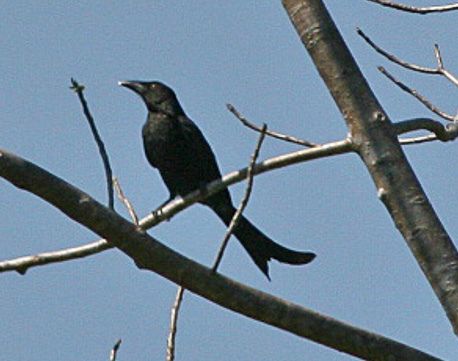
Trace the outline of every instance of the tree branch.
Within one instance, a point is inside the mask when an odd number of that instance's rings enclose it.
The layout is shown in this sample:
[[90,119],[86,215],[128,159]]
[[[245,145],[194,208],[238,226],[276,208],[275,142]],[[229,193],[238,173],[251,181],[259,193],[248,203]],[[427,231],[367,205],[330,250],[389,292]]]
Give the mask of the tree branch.
[[120,340],[119,338],[113,347],[110,353],[110,361],[116,361],[117,357],[117,353],[119,349],[122,342],[121,338]]
[[416,7],[399,3],[396,3],[392,1],[386,0],[366,0],[387,7],[407,12],[415,13],[423,15],[431,13],[439,12],[443,12],[455,10],[458,10],[458,3],[454,3],[447,5],[443,5],[423,7]]
[[[251,193],[253,182],[253,169],[259,155],[260,149],[266,133],[267,128],[266,124],[264,124],[257,142],[255,150],[251,158],[247,172],[247,184],[244,196],[232,219],[223,239],[222,243],[211,271],[216,272],[222,259],[223,255],[233,231],[238,224],[241,216],[248,202]],[[171,321],[169,335],[167,341],[167,346],[166,361],[174,361],[175,357],[175,341],[177,329],[177,325],[179,310],[182,302],[184,291],[183,287],[179,285],[177,292],[175,301],[171,311]]]
[[71,81],[72,85],[71,89],[77,93],[78,97],[83,108],[84,114],[87,120],[101,156],[105,172],[106,178],[107,189],[108,197],[108,202],[109,208],[114,209],[114,204],[113,185],[112,181],[113,177],[112,170],[110,165],[109,158],[107,153],[103,142],[99,134],[93,118],[91,114],[86,100],[85,99],[83,91],[84,91],[84,86],[80,85],[76,80],[72,78]]
[[[282,140],[289,142],[307,147],[314,147],[319,146],[319,144],[304,140],[288,135],[287,135],[270,130],[266,129],[266,135]],[[262,132],[262,128],[252,123],[245,117],[239,112],[237,110],[233,105],[227,104],[226,106],[230,112],[234,114],[234,115],[241,123],[249,128],[258,132]]]
[[456,333],[458,334],[458,253],[452,241],[440,222],[399,145],[394,128],[363,76],[322,1],[318,0],[282,0],[287,12],[309,54],[345,119],[357,151],[370,173],[379,195],[440,301]]
[[361,36],[375,51],[385,57],[389,60],[407,69],[412,70],[423,73],[430,74],[439,74],[439,70],[437,68],[433,68],[425,67],[410,63],[403,60],[386,51],[377,45],[359,28],[357,28],[357,34]]
[[445,69],[438,45],[435,43],[434,51],[437,63],[437,67],[433,68],[425,67],[410,63],[403,60],[384,50],[373,42],[362,30],[358,28],[357,33],[377,52],[385,57],[389,60],[407,69],[423,73],[429,74],[433,74],[441,75],[448,79],[449,81],[458,86],[458,80],[455,76]]
[[439,116],[449,121],[454,121],[457,119],[457,115],[453,116],[446,113],[442,111],[438,108],[430,101],[416,90],[409,87],[397,79],[384,68],[380,66],[378,68],[379,71],[395,84],[404,91],[410,94],[420,101],[420,102],[430,110]]
[[443,141],[450,141],[455,140],[458,136],[458,123],[456,122],[447,124],[446,126],[439,122],[428,118],[416,118],[394,123],[393,125],[397,134],[402,134],[418,130],[427,130],[435,134],[434,138]]
[[120,184],[118,179],[115,176],[113,179],[113,185],[120,200],[123,203],[127,210],[134,224],[139,225],[139,220],[136,212],[134,208],[129,200],[125,195]]
[[[179,212],[224,188],[231,185],[246,180],[247,168],[245,168],[225,175],[221,180],[216,180],[207,185],[205,189],[195,191],[183,198],[178,198],[166,204],[161,210],[161,212],[155,212],[147,216],[139,221],[139,227],[145,230],[151,228],[165,220],[169,219]],[[26,256],[0,262],[0,272],[15,271],[24,274],[29,268],[59,262],[80,258],[92,255],[103,251],[113,247],[103,239],[80,246],[72,248]],[[349,139],[325,144],[315,148],[297,151],[271,158],[259,163],[254,167],[253,171],[255,175],[270,171],[290,165],[335,155],[344,154],[352,151],[352,145]]]
[[439,360],[439,359],[390,339],[349,325],[241,284],[217,273],[173,251],[150,236],[143,230],[131,223],[68,183],[31,163],[5,151],[0,151],[0,176],[22,189],[33,193],[59,209],[69,217],[104,238],[134,260],[139,268],[152,271],[221,306],[270,325],[364,359],[383,359],[394,358],[398,360]]
[[96,241],[80,246],[47,252],[40,253],[35,255],[22,256],[14,259],[6,260],[0,262],[0,273],[11,271],[15,271],[23,275],[26,273],[29,268],[67,261],[82,258],[99,253],[113,247],[103,239],[100,240]]
[[177,329],[177,325],[179,312],[180,308],[183,298],[184,290],[185,290],[182,286],[178,286],[174,304],[171,311],[170,329],[167,341],[166,361],[174,361],[175,357],[175,340]]
[[[266,124],[264,124],[261,130],[261,132],[253,154],[252,153],[251,159],[249,165],[247,169],[247,184],[244,195],[237,209],[232,218],[224,237],[213,266],[212,269],[215,273],[216,272],[222,259],[223,255],[233,231],[238,224],[241,216],[248,203],[249,198],[251,194],[253,183],[254,174],[253,171],[255,164],[259,155],[260,149],[266,134],[267,128]],[[267,273],[267,277],[270,279]]]
[[433,134],[430,134],[430,135],[414,137],[410,138],[399,138],[399,143],[402,145],[407,145],[418,144],[435,141],[437,140],[437,136]]
[[[112,248],[112,246],[103,239],[79,246],[53,251],[45,252],[33,255],[24,256],[8,260],[0,261],[0,273],[4,272],[15,271],[24,275],[29,268],[68,261],[93,255]],[[228,186],[244,180],[243,174],[248,169],[241,169],[241,170],[227,174],[220,180],[215,181],[208,185],[208,189],[202,191],[194,192],[185,198],[172,201],[163,208],[160,214],[150,214],[138,222],[141,229],[149,229],[171,217],[202,199],[208,194],[209,195],[224,186]],[[317,146],[313,151],[303,150],[289,153],[276,157],[265,160],[264,162],[258,163],[254,173],[256,175],[283,167],[289,165],[335,155],[344,154],[352,151],[351,141],[345,140]],[[439,139],[434,135],[428,135],[429,136],[403,139],[398,140],[402,144],[416,144]],[[449,137],[456,137],[456,126],[451,123],[445,129]],[[398,135],[406,132],[398,130]],[[122,195],[120,194],[120,199],[125,203]],[[428,128],[417,127],[415,130]],[[128,207],[129,213],[132,214]],[[114,184],[116,188],[116,180]]]

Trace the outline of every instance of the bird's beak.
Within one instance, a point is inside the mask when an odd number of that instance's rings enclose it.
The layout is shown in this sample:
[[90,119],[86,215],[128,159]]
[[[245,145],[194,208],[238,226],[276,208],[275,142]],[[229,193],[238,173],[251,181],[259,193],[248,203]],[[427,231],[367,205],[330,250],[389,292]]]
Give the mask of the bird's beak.
[[136,81],[119,81],[117,85],[122,86],[130,89],[140,95],[144,94],[144,93],[146,89],[144,84],[142,83],[144,82]]

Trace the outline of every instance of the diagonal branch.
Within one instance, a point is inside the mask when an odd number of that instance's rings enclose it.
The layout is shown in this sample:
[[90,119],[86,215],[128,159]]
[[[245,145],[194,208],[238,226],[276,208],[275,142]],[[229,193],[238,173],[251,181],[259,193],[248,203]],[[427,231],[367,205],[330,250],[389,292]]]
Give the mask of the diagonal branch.
[[[315,147],[320,145],[315,143],[295,137],[270,130],[266,130],[266,135],[282,140],[289,142],[307,147]],[[247,126],[249,128],[258,132],[262,132],[262,128],[252,123],[245,117],[231,104],[227,104],[227,107],[230,112],[234,114],[235,117],[241,121],[243,125]]]
[[[151,214],[139,221],[139,227],[146,230],[151,228],[165,220],[169,219],[181,211],[226,187],[246,179],[247,168],[227,174],[222,179],[209,183],[205,189],[201,190],[195,191],[183,198],[176,199],[166,204],[161,210],[161,212],[155,212]],[[15,271],[24,274],[29,268],[38,266],[80,258],[92,255],[103,251],[113,247],[102,239],[85,245],[72,248],[21,257],[14,259],[0,262],[0,272]],[[328,143],[318,147],[289,153],[265,160],[257,164],[254,169],[255,175],[281,168],[285,166],[299,163],[321,158],[347,153],[352,151],[352,145],[350,140],[346,139],[338,142]]]
[[357,151],[368,170],[378,191],[379,196],[413,254],[439,300],[456,334],[458,334],[458,252],[431,205],[403,152],[397,140],[397,134],[386,114],[371,90],[326,8],[322,0],[283,0],[283,4],[299,36],[347,123],[352,139]]
[[[241,201],[239,206],[234,214],[224,237],[213,266],[212,269],[215,273],[216,272],[222,259],[223,255],[233,231],[238,224],[241,216],[248,203],[251,193],[253,184],[253,180],[254,176],[253,171],[256,161],[259,155],[260,149],[266,134],[267,128],[266,124],[264,124],[257,142],[256,147],[250,161],[249,165],[247,169],[247,184],[244,195]],[[269,275],[266,276],[270,279]]]
[[[253,154],[251,158],[247,173],[247,184],[244,195],[237,210],[234,215],[224,236],[223,241],[219,250],[212,268],[212,272],[216,272],[223,257],[224,252],[234,229],[237,225],[250,197],[253,184],[253,169],[258,158],[262,143],[266,135],[267,125],[264,124]],[[183,300],[184,288],[179,285],[170,316],[170,328],[169,335],[167,339],[167,348],[166,361],[175,361],[175,340],[177,331],[178,315],[180,311],[181,303]]]
[[87,120],[94,138],[98,147],[102,160],[105,171],[107,188],[109,208],[114,209],[114,205],[113,184],[112,180],[113,178],[112,170],[110,164],[108,154],[106,151],[105,146],[99,134],[93,118],[91,114],[86,100],[84,96],[84,86],[80,85],[77,81],[71,78],[72,85],[71,89],[75,91],[77,94],[83,109],[84,114]]
[[410,63],[403,60],[386,51],[377,45],[359,28],[357,28],[357,34],[361,36],[376,52],[382,55],[391,61],[407,69],[413,70],[419,72],[429,74],[438,74],[439,72],[437,68],[433,68],[425,67]]
[[416,90],[409,87],[397,79],[384,68],[380,66],[378,67],[379,71],[400,88],[404,91],[410,94],[420,101],[424,106],[426,106],[429,110],[443,118],[450,121],[454,121],[457,117],[446,113],[442,111],[438,108],[430,101]]
[[[82,258],[96,254],[112,248],[112,246],[103,239],[78,246],[55,251],[45,252],[34,255],[24,256],[8,260],[0,261],[0,272],[16,271],[24,275],[29,268],[67,261]],[[179,212],[210,195],[225,186],[229,186],[245,179],[244,175],[247,169],[241,169],[241,170],[227,174],[221,180],[217,180],[208,185],[208,189],[201,191],[194,192],[182,199],[177,199],[165,205],[159,213],[151,214],[139,221],[139,226],[143,229],[149,229],[165,220],[170,218]],[[352,151],[352,146],[350,140],[347,140],[324,144],[310,150],[303,150],[289,153],[269,159],[257,164],[254,173],[256,175],[283,167],[289,165],[335,155],[344,154]],[[437,140],[437,136],[433,135],[428,136],[404,139],[398,140],[402,144],[416,144],[433,140]],[[445,128],[448,133],[456,135],[456,127],[455,123],[451,123]],[[397,130],[400,135],[406,131]],[[420,126],[418,129],[425,129]]]
[[[248,202],[251,193],[253,182],[253,169],[259,154],[262,143],[265,137],[267,127],[265,123],[261,129],[261,133],[258,139],[255,150],[251,158],[247,173],[247,186],[243,198],[232,219],[223,239],[222,243],[211,271],[216,272],[222,259],[223,255],[234,229],[238,224],[240,217]],[[174,361],[175,357],[175,343],[177,328],[178,316],[184,293],[184,288],[179,285],[176,295],[175,301],[171,311],[170,331],[167,340],[167,344],[166,361]]]
[[239,283],[221,275],[173,251],[159,242],[137,226],[129,222],[72,185],[29,162],[5,151],[0,151],[0,176],[4,178],[19,188],[31,192],[56,207],[69,217],[104,238],[134,260],[139,268],[152,271],[225,308],[297,335],[364,359],[389,359],[425,361],[438,361],[439,359],[393,340],[355,327]]

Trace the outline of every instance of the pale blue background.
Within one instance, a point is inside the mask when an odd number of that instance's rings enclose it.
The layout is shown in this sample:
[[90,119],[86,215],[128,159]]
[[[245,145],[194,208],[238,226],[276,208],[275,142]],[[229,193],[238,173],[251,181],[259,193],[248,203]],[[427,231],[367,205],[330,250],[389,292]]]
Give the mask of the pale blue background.
[[[31,160],[105,202],[105,181],[100,159],[75,94],[69,88],[71,76],[86,85],[86,96],[109,153],[115,174],[140,215],[144,215],[168,197],[167,192],[157,172],[150,169],[143,154],[140,133],[146,111],[138,98],[116,84],[121,79],[159,79],[174,87],[187,113],[194,119],[212,144],[224,173],[246,166],[258,135],[242,126],[224,107],[229,101],[254,122],[320,143],[344,138],[348,130],[278,1],[137,1],[133,2],[85,1],[1,1],[0,14],[0,146]],[[290,247],[313,250],[319,257],[308,267],[271,266],[272,283],[267,282],[236,241],[231,242],[220,271],[243,282],[351,324],[377,332],[449,360],[457,359],[457,340],[433,292],[379,199],[367,171],[356,155],[346,155],[289,167],[257,178],[247,215],[273,238]],[[14,273],[0,274],[0,360],[108,360],[109,351],[118,337],[124,339],[117,360],[164,360],[170,308],[177,287],[152,273],[139,271],[130,259],[114,250],[85,259],[30,270],[25,277]],[[381,64],[450,113],[456,111],[456,89],[442,78],[410,73],[384,61],[355,34],[355,27],[361,27],[381,45],[409,61],[434,66],[433,43],[440,43],[446,66],[458,73],[457,13],[425,16],[397,13],[362,0],[328,0],[327,5],[370,84],[393,120],[430,115],[417,101],[397,89],[375,70]],[[187,292],[182,308],[177,341],[177,360],[349,360],[353,358],[225,310]],[[84,244],[98,238],[34,196],[0,181],[1,259]],[[456,144],[436,143],[406,148],[408,157],[451,237],[457,236]],[[206,208],[195,206],[149,233],[180,252],[207,265],[211,265],[224,232],[223,224]],[[262,150],[263,159],[300,148],[268,138]],[[236,203],[241,198],[243,184],[230,188]],[[116,208],[127,216],[119,202]]]

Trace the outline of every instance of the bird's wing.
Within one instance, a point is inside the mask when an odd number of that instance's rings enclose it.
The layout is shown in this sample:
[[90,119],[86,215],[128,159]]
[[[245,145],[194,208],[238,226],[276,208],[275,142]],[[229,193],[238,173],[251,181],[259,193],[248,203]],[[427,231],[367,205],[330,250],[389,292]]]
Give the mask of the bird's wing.
[[179,119],[183,133],[183,137],[186,143],[186,147],[195,159],[193,162],[195,166],[199,171],[201,173],[202,181],[208,182],[221,177],[221,173],[218,166],[214,153],[209,144],[200,130],[193,121],[185,116],[180,116]]

